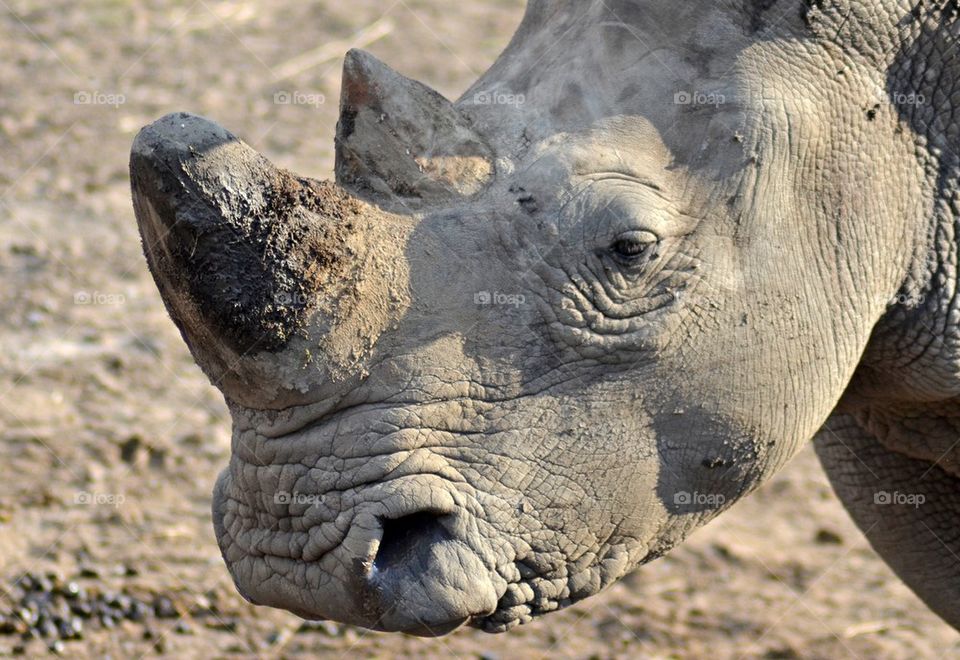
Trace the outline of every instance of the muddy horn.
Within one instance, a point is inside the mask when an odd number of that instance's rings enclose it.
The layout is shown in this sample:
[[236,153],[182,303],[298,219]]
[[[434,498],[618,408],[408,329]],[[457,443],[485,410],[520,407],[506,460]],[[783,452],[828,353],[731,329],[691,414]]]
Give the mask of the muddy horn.
[[253,384],[263,384],[264,353],[279,353],[308,320],[313,307],[323,302],[325,287],[332,289],[350,256],[346,236],[360,204],[336,185],[301,178],[272,165],[267,159],[216,123],[195,115],[180,113],[166,116],[141,130],[134,143],[129,161],[133,199],[146,257],[166,306],[195,357],[212,381],[241,402],[245,392],[257,392]]

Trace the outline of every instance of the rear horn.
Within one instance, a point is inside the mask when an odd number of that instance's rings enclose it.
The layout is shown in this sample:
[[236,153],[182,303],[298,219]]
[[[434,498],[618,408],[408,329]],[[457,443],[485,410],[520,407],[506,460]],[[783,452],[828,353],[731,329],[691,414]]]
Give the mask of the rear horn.
[[485,187],[493,172],[492,151],[472,128],[469,121],[450,101],[425,85],[402,76],[366,52],[352,49],[345,57],[339,121],[336,139],[336,175],[338,184],[363,192],[368,191],[376,197],[387,196],[407,205],[431,204],[474,195]]

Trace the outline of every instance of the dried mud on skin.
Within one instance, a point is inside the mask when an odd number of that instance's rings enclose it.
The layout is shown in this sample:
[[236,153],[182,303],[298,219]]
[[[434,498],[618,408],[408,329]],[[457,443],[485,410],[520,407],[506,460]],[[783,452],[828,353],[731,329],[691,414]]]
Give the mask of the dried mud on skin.
[[[0,619],[0,655],[60,653],[67,657],[210,657],[713,658],[937,658],[960,654],[959,637],[925,608],[874,555],[831,492],[811,451],[807,450],[771,482],[666,557],[647,565],[599,596],[498,637],[467,629],[436,641],[375,633],[328,623],[305,623],[289,614],[246,604],[235,591],[217,550],[210,519],[212,482],[229,457],[229,419],[221,398],[196,367],[166,312],[144,262],[130,200],[126,161],[137,130],[168,112],[186,110],[213,118],[284,168],[318,178],[331,178],[341,59],[329,59],[278,81],[273,71],[326,44],[350,47],[357,32],[383,18],[393,28],[367,48],[400,71],[455,97],[477,78],[505,46],[522,16],[520,0],[451,3],[438,0],[324,2],[76,3],[11,0],[0,14],[0,205]],[[303,191],[293,185],[289,192],[299,204]],[[313,103],[275,102],[279,99],[313,99]]]

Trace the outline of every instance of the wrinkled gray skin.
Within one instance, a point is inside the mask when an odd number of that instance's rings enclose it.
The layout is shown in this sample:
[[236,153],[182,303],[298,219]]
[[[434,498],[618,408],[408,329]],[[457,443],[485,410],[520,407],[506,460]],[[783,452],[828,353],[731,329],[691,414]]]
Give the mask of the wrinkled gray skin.
[[927,604],[954,626],[960,625],[960,345],[957,272],[958,89],[957,24],[953,2],[833,1],[532,0],[516,37],[490,70],[454,104],[358,51],[347,57],[337,147],[337,184],[318,184],[278,169],[206,118],[170,114],[140,132],[130,158],[134,198],[148,260],[170,312],[200,365],[225,395],[234,419],[232,460],[215,487],[213,517],[222,553],[239,589],[251,602],[388,631],[441,635],[465,623],[498,632],[596,593],[641,563],[657,558],[772,475],[812,437],[840,497],[879,553]]

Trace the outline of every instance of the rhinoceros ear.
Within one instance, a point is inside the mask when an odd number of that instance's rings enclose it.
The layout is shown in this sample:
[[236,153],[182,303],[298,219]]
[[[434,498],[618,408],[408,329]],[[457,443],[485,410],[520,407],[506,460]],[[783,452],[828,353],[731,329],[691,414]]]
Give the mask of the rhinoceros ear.
[[485,186],[493,171],[492,151],[471,127],[465,116],[448,100],[432,89],[397,73],[368,53],[351,49],[345,58],[340,110],[336,141],[336,181],[345,186],[366,189],[376,194],[399,198],[405,204],[434,203],[474,195]]

